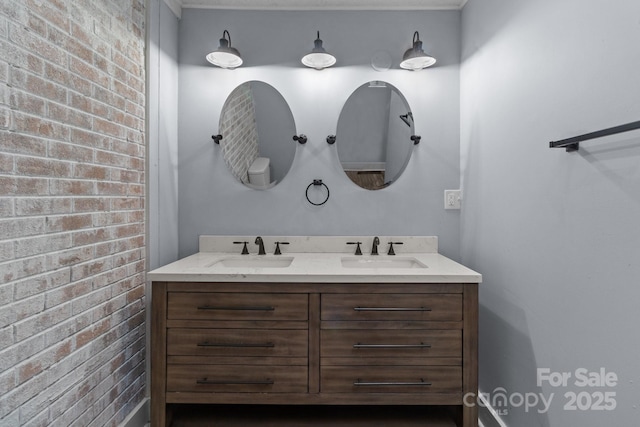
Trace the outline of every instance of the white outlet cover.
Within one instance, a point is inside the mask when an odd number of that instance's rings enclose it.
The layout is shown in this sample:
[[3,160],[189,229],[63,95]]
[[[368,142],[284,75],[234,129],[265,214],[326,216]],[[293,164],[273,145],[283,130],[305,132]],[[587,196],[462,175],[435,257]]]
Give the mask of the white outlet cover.
[[461,190],[444,190],[444,208],[448,210],[457,210],[461,209]]

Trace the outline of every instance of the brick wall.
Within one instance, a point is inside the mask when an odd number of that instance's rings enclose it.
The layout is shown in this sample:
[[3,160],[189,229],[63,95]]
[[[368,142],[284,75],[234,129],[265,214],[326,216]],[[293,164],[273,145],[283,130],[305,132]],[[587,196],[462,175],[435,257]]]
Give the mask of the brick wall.
[[0,426],[116,426],[145,395],[145,234],[145,141],[144,0],[1,0],[0,5]]
[[252,163],[258,155],[258,142],[254,103],[250,83],[247,82],[237,87],[229,96],[224,105],[219,130],[222,136],[221,145],[225,162],[235,177],[243,182],[248,183],[248,170]]

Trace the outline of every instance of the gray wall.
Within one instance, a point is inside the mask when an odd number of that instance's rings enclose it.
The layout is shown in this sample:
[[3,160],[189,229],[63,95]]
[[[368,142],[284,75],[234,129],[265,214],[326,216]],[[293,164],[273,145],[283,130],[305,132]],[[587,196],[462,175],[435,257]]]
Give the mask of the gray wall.
[[[548,142],[640,119],[640,1],[568,0],[513,1],[509,0],[470,0],[462,13],[461,120],[461,151],[464,198],[461,225],[463,262],[482,273],[480,330],[480,386],[485,393],[503,386],[508,392],[556,394],[548,415],[509,406],[505,419],[509,426],[601,427],[637,425],[640,409],[640,341],[638,337],[640,290],[640,131],[583,143],[578,154],[548,148]],[[617,387],[575,388],[575,374],[565,387],[536,386],[536,368],[573,373],[580,367],[594,372],[603,367],[619,376]],[[616,392],[617,408],[613,411],[569,411],[562,409],[567,400],[565,392]]]
[[[274,12],[184,9],[180,23],[179,43],[179,257],[197,252],[198,236],[203,234],[342,235],[438,235],[442,253],[456,259],[459,254],[459,213],[443,210],[443,189],[459,187],[459,99],[460,11],[419,12],[281,11]],[[395,86],[405,95],[415,117],[416,132],[423,138],[401,178],[388,188],[377,191],[364,190],[351,182],[341,170],[335,147],[324,142],[327,135],[335,134],[338,117],[345,101],[356,88],[371,80],[385,80]],[[239,84],[249,80],[262,80],[275,87],[290,104],[298,132],[308,135],[309,143],[297,146],[294,162],[287,176],[275,187],[266,191],[252,190],[237,182],[227,170],[218,147],[212,143],[211,135],[216,133],[221,108],[228,94]],[[439,60],[437,66],[420,72],[410,72],[397,68],[402,54],[410,46],[414,30],[419,31],[425,47]],[[245,65],[235,70],[223,70],[206,63],[205,54],[216,48],[225,28],[230,32],[232,43],[243,55]],[[312,48],[316,30],[320,30],[325,48],[337,57],[338,65],[320,72],[300,65],[300,57]],[[314,178],[323,179],[331,191],[331,199],[322,207],[313,207],[305,200],[305,190]],[[386,72],[377,72],[370,65],[373,54],[379,50],[388,51],[394,58],[394,68]]]

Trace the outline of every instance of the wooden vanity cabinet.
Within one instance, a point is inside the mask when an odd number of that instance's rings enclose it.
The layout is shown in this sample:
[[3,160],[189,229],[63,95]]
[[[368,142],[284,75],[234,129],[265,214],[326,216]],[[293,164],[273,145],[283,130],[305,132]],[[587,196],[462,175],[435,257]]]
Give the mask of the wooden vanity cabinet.
[[347,405],[437,405],[449,410],[458,427],[477,427],[477,408],[464,405],[467,393],[477,394],[477,325],[478,313],[477,284],[441,284],[231,283],[153,282],[151,348],[151,393],[152,427],[171,426],[171,408],[176,404]]

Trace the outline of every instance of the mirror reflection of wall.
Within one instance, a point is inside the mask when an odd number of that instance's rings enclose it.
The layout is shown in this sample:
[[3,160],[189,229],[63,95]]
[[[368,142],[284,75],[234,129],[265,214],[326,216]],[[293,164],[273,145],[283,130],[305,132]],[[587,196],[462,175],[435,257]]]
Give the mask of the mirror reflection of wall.
[[339,159],[346,174],[356,184],[367,189],[378,189],[386,187],[398,178],[404,170],[410,157],[413,147],[410,137],[414,132],[413,117],[407,102],[398,89],[385,82],[373,81],[360,86],[347,100],[341,112],[338,122],[336,134],[336,142]]
[[293,161],[296,145],[291,138],[296,132],[293,116],[287,103],[278,91],[267,83],[251,80],[240,85],[231,92],[222,109],[219,124],[219,132],[223,137],[220,143],[225,162],[230,171],[238,180],[251,187],[261,189],[270,188],[285,177]]

